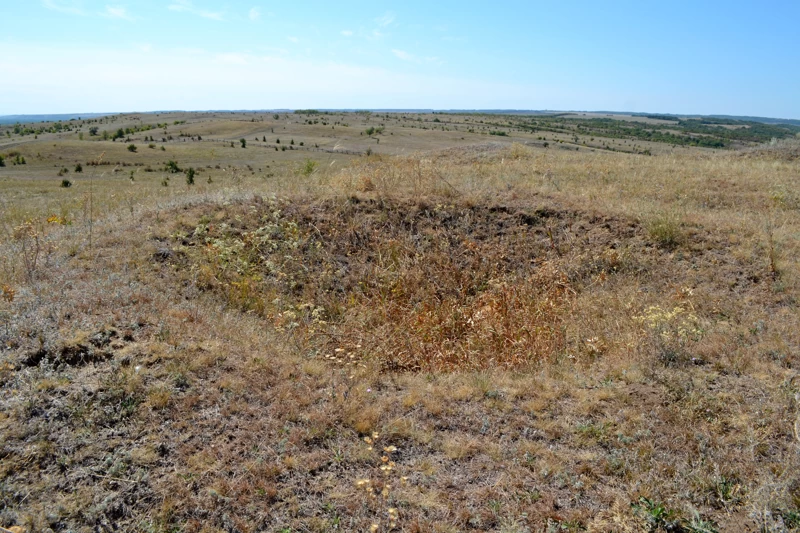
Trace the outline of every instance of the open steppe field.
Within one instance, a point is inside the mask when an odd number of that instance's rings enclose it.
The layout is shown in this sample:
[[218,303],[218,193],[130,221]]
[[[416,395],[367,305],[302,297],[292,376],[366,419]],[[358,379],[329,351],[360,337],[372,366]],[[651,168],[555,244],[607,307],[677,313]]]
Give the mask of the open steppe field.
[[0,526],[28,532],[308,532],[343,531],[656,532],[797,531],[800,526],[800,147],[797,128],[729,120],[620,115],[312,112],[128,114],[58,123],[0,125]]

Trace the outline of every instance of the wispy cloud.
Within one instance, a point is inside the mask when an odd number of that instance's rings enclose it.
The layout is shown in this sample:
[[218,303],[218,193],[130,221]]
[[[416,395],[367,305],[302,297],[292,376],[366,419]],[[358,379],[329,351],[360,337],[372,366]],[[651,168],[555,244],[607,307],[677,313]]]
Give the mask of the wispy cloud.
[[437,64],[441,65],[444,62],[439,58],[434,56],[430,56],[421,58],[402,50],[396,49],[391,49],[394,56],[403,61],[411,62],[420,64],[424,63]]
[[261,15],[260,9],[256,7],[252,7],[254,8],[251,8],[248,15],[250,20],[252,21],[256,21],[260,19]]
[[402,50],[394,49],[392,49],[392,53],[399,59],[403,60],[404,61],[414,61],[416,60],[414,56]]
[[106,5],[105,10],[102,14],[104,17],[117,19],[121,19],[130,21],[134,21],[135,19],[127,10],[124,6],[116,5]]
[[350,30],[342,30],[340,34],[346,37],[350,37],[353,36],[354,32]]
[[216,54],[215,57],[216,60],[221,63],[233,65],[246,65],[248,62],[246,57],[244,54],[234,53],[226,53],[224,54]]
[[191,0],[173,0],[173,3],[168,6],[168,9],[173,11],[189,13],[209,19],[222,21],[224,18],[222,13],[209,11],[195,7]]
[[42,3],[45,8],[62,13],[85,16],[87,13],[81,8],[81,4],[79,2],[67,0],[43,0]]
[[394,13],[390,12],[386,12],[384,15],[376,19],[375,18],[375,23],[380,27],[386,27],[392,24],[396,18]]

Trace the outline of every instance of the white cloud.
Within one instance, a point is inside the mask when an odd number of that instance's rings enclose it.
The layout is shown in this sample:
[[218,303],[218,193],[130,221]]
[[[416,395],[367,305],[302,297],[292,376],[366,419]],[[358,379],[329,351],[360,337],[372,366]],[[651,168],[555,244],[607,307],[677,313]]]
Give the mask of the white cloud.
[[[69,45],[55,48],[29,43],[7,45],[0,59],[0,71],[8,74],[3,81],[4,98],[0,99],[0,114],[148,110],[177,109],[262,109],[266,107],[305,108],[510,108],[533,108],[535,104],[555,109],[570,109],[560,88],[549,90],[543,87],[449,77],[437,74],[424,75],[334,62],[239,53],[218,54],[210,51],[158,49],[158,54],[142,52],[135,48],[98,48]],[[148,90],[165,79],[182,79],[182,84],[166,84],[157,91]],[[186,91],[185,86],[203,86],[203,91]],[[208,77],[209,63],[213,64],[215,75]],[[65,85],[60,81],[67,78],[75,82]],[[102,70],[104,75],[99,78],[92,74]],[[319,79],[329,80],[322,89]]]
[[340,34],[346,37],[350,37],[353,36],[354,32],[350,30],[342,30]]
[[261,15],[259,8],[255,7],[254,7],[250,9],[249,14],[249,18],[251,21],[255,21],[260,19]]
[[244,54],[232,53],[227,53],[225,54],[216,54],[215,59],[218,62],[226,64],[235,65],[246,65],[248,62],[246,57]]
[[45,8],[59,12],[64,13],[83,16],[87,14],[81,7],[81,3],[73,0],[43,0],[42,3]]
[[420,58],[414,55],[402,50],[396,49],[391,49],[394,56],[403,61],[411,62],[420,64],[425,63],[441,65],[445,63],[439,58],[435,56],[431,56]]
[[295,44],[299,42],[299,40],[297,37],[291,36],[287,38],[290,42],[295,43]]
[[393,12],[387,12],[382,16],[374,20],[379,27],[385,27],[391,25],[394,21],[396,17]]
[[128,13],[127,9],[123,6],[115,5],[105,5],[105,11],[101,14],[108,18],[122,19],[124,20],[133,21],[134,17]]
[[224,18],[222,13],[208,11],[201,9],[195,7],[191,0],[173,0],[173,3],[168,6],[168,9],[177,12],[186,12],[209,19],[222,21]]
[[392,49],[392,53],[399,59],[400,59],[404,61],[414,61],[416,60],[414,56],[413,55],[401,50],[396,49]]
[[152,45],[148,43],[142,43],[137,46],[137,48],[141,51],[145,53],[150,53],[153,49]]

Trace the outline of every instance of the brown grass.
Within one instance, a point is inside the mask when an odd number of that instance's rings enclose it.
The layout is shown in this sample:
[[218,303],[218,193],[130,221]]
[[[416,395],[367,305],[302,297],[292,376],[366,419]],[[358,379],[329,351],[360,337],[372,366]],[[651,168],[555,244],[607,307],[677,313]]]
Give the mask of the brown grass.
[[[148,195],[138,195],[134,216],[114,212],[113,183],[99,179],[93,243],[89,248],[86,220],[69,211],[71,226],[50,221],[50,196],[31,185],[23,201],[3,213],[7,236],[0,255],[1,525],[43,530],[242,531],[441,531],[668,531],[796,531],[800,504],[796,431],[798,347],[798,215],[790,196],[798,164],[777,159],[701,154],[653,156],[535,150],[522,146],[480,145],[406,157],[373,156],[301,178],[291,164],[271,181],[242,171],[237,182],[217,183],[159,198],[156,177]],[[25,257],[34,242],[32,230],[40,240],[35,267]]]

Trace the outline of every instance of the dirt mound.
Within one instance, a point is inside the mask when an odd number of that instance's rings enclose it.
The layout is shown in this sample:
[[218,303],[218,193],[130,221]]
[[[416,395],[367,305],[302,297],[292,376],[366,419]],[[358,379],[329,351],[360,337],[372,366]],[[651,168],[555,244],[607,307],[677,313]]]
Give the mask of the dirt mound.
[[233,304],[245,310],[256,312],[272,321],[278,329],[301,333],[298,338],[313,339],[306,348],[338,364],[353,365],[375,358],[387,369],[402,370],[469,369],[528,364],[550,359],[564,349],[564,320],[576,291],[595,276],[614,275],[641,268],[629,258],[656,253],[634,223],[569,211],[551,203],[537,207],[529,203],[474,204],[349,197],[345,200],[326,200],[313,203],[261,201],[235,207],[222,207],[213,216],[206,215],[189,236],[201,287],[222,290]]

